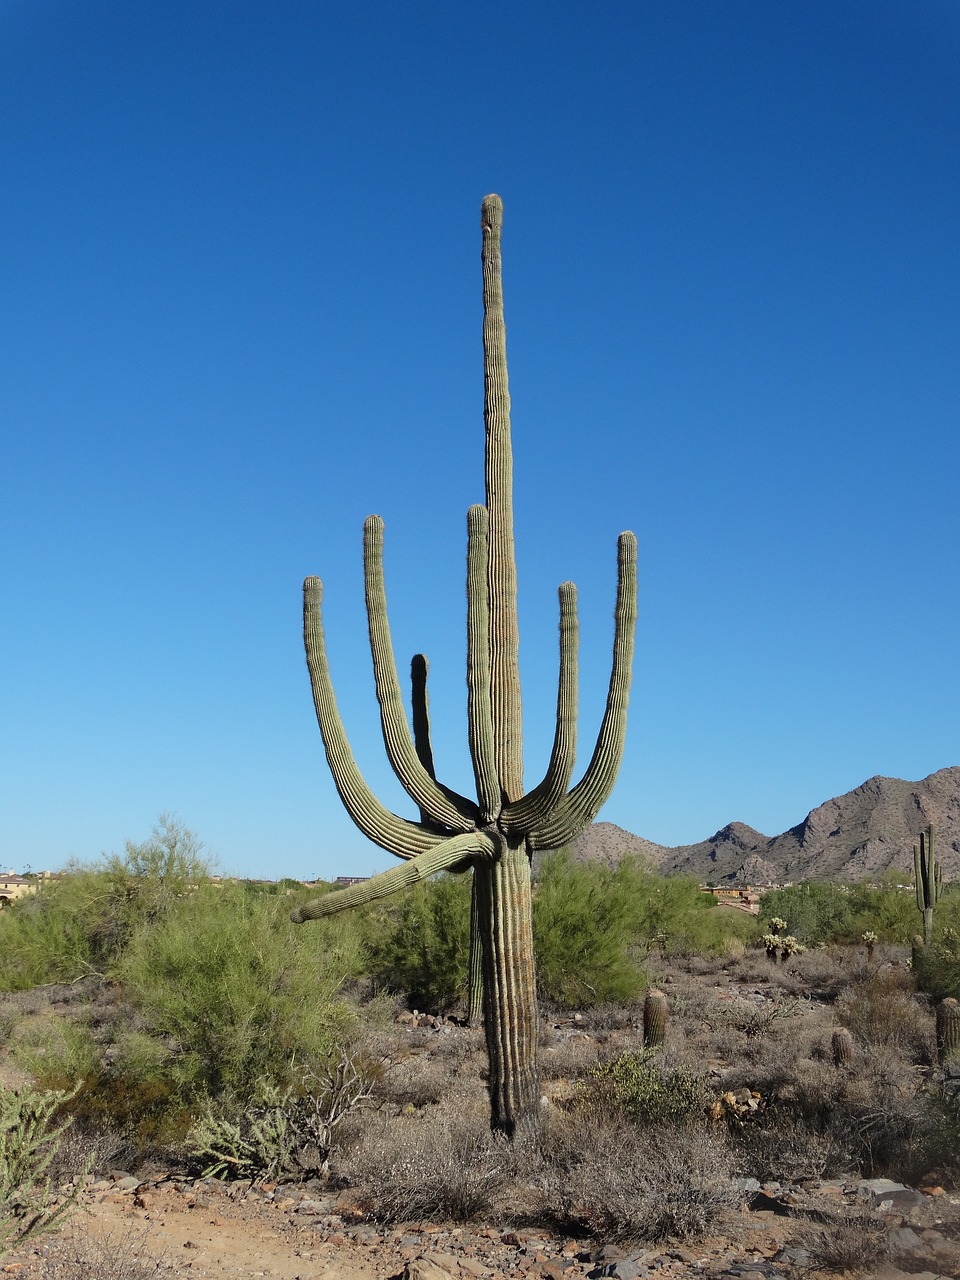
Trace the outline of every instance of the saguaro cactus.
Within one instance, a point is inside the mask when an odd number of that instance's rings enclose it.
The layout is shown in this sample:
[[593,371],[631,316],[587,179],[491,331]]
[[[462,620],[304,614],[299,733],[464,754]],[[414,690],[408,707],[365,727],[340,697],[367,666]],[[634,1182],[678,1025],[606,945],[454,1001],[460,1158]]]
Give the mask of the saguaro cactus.
[[467,520],[467,719],[477,796],[476,802],[436,782],[429,742],[425,659],[414,659],[413,734],[404,711],[388,625],[382,563],[383,521],[369,516],[364,527],[364,557],[369,638],[384,741],[392,768],[421,813],[418,823],[387,811],[368,788],[353,758],[338,711],[327,664],[321,615],[322,585],[312,577],[304,583],[304,638],[317,718],[336,787],[352,819],[368,837],[404,862],[363,883],[325,896],[292,912],[297,924],[385,896],[443,870],[474,870],[474,926],[479,936],[492,1128],[509,1135],[538,1128],[540,1096],[536,1061],[537,1019],[531,913],[531,855],[569,842],[591,822],[612,790],[623,753],[636,621],[636,538],[629,532],[620,534],[612,669],[604,713],[592,757],[581,779],[570,789],[575,756],[577,708],[577,590],[569,581],[559,587],[560,645],[556,727],[551,755],[541,782],[527,793],[523,785],[521,696],[518,660],[517,586],[514,550],[511,435],[501,268],[502,201],[494,194],[482,202],[482,235],[485,458],[485,504],[471,507]]
[[934,854],[934,828],[931,823],[926,833],[920,832],[919,845],[914,846],[915,881],[917,906],[922,915],[924,943],[929,946],[932,940],[934,907],[940,896],[942,885],[942,869]]

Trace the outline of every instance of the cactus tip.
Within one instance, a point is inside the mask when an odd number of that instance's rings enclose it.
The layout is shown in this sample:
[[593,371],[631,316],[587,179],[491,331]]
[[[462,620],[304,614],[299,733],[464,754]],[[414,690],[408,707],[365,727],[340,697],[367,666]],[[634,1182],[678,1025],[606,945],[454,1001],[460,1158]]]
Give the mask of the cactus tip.
[[484,228],[496,228],[502,226],[503,212],[503,202],[498,194],[490,194],[483,198],[481,211],[482,217],[482,224]]

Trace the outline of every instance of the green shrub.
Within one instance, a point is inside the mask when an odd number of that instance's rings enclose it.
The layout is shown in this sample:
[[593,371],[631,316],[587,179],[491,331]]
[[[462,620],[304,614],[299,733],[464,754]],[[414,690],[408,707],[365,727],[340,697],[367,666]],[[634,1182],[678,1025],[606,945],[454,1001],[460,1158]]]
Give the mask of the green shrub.
[[948,997],[960,998],[960,932],[953,928],[947,927],[941,930],[930,947],[920,949],[915,956],[915,976],[918,987],[938,1001]]
[[335,997],[341,983],[357,969],[357,939],[335,919],[310,930],[293,930],[289,923],[289,899],[247,895],[231,886],[202,885],[167,916],[162,927],[142,931],[131,942],[117,969],[147,1034],[163,1041],[167,1052],[156,1064],[155,1075],[174,1081],[179,1095],[186,1099],[229,1092],[241,1097],[250,1096],[262,1079],[279,1084],[290,1083],[291,1064],[325,1059],[344,1031],[347,1013]]
[[602,1002],[626,1001],[637,997],[645,987],[648,978],[630,950],[639,937],[647,903],[644,888],[647,876],[634,861],[626,860],[613,870],[599,864],[575,862],[564,850],[543,859],[535,887],[533,903],[533,926],[539,991],[543,997],[563,1007],[580,1007]]
[[469,876],[441,875],[392,900],[378,909],[368,910],[363,918],[365,965],[375,984],[387,990],[402,993],[414,1008],[446,1013],[463,1002],[466,996],[469,958],[471,885]]
[[703,1114],[706,1103],[706,1090],[702,1079],[685,1067],[666,1068],[657,1050],[638,1050],[624,1053],[612,1061],[599,1064],[590,1071],[583,1092],[582,1101],[589,1107],[618,1110],[641,1124],[683,1124]]
[[850,899],[847,891],[836,884],[812,882],[802,883],[766,893],[762,897],[758,932],[767,933],[770,920],[778,917],[786,921],[789,933],[807,946],[830,942],[850,931]]

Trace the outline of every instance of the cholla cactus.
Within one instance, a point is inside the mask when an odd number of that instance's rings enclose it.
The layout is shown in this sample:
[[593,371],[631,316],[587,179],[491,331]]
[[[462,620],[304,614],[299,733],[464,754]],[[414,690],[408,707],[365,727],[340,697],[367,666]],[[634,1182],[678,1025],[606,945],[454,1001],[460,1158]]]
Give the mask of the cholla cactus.
[[942,888],[942,868],[934,853],[934,828],[931,823],[926,833],[920,832],[919,845],[914,846],[915,883],[917,906],[922,915],[923,923],[923,934],[925,945],[929,946],[932,941],[934,907],[940,896]]
[[775,963],[778,958],[781,939],[779,935],[774,933],[769,932],[764,934],[761,940],[766,950],[767,957]]
[[791,956],[801,954],[806,951],[806,947],[798,941],[796,937],[789,935],[778,938],[778,943],[780,950],[782,960],[785,961]]
[[872,931],[865,931],[861,936],[861,940],[864,944],[866,949],[868,958],[872,959],[875,946],[878,940],[876,933]]
[[775,917],[770,920],[771,931],[776,934],[785,934],[787,929],[787,922],[783,919],[779,917]]
[[337,708],[327,663],[321,614],[322,583],[313,577],[304,583],[304,636],[316,712],[334,782],[351,818],[368,837],[404,862],[366,882],[325,896],[293,912],[297,924],[382,897],[439,872],[473,869],[475,934],[479,939],[493,1129],[508,1134],[538,1128],[540,1094],[536,1063],[537,1019],[531,913],[531,854],[568,843],[592,821],[612,790],[623,753],[636,621],[636,539],[632,533],[620,534],[614,651],[608,695],[596,745],[583,777],[571,790],[577,719],[577,591],[571,582],[560,586],[560,653],[556,727],[552,751],[542,782],[526,793],[523,782],[521,698],[518,661],[517,587],[514,549],[512,452],[501,273],[502,202],[489,195],[482,205],[483,334],[486,503],[470,508],[467,520],[467,703],[469,739],[477,793],[476,801],[437,783],[430,741],[425,659],[415,660],[413,734],[405,714],[389,630],[383,574],[383,521],[369,516],[363,531],[368,627],[384,741],[391,766],[420,812],[420,822],[408,821],[388,811],[373,795],[354,761]]

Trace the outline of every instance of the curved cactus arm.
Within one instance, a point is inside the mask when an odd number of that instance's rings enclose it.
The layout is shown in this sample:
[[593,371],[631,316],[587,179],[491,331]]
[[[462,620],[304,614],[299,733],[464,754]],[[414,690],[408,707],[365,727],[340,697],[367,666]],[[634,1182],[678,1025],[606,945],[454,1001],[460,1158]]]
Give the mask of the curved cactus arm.
[[921,834],[921,846],[915,844],[913,848],[914,860],[916,901],[918,910],[923,911],[926,905],[925,869],[922,848],[923,838]]
[[488,563],[488,514],[486,508],[478,504],[468,510],[467,597],[467,654],[468,728],[470,751],[474,769],[478,800],[484,821],[493,823],[500,814],[502,799],[496,764],[490,688],[490,645],[487,585]]
[[489,837],[480,832],[471,832],[452,837],[434,848],[419,854],[402,865],[393,867],[366,881],[328,894],[307,903],[291,912],[290,920],[297,924],[337,913],[399,892],[440,871],[449,870],[474,858],[491,859],[497,857],[497,848]]
[[446,837],[423,824],[413,823],[393,814],[378,801],[363,778],[353,756],[337,706],[329,672],[322,621],[322,583],[317,577],[308,577],[304,583],[303,627],[305,648],[315,708],[329,767],[339,794],[352,820],[369,839],[400,858],[411,858],[444,842]]
[[537,827],[547,819],[551,811],[568,789],[575,762],[577,726],[578,675],[577,664],[578,628],[576,586],[571,582],[565,582],[559,587],[560,619],[560,651],[556,730],[550,759],[545,776],[540,784],[518,801],[506,808],[502,816],[502,825],[506,831],[525,832]]
[[417,753],[403,705],[388,620],[383,568],[384,522],[378,515],[370,515],[364,523],[364,568],[369,637],[384,743],[391,766],[404,788],[430,822],[443,825],[455,832],[464,832],[476,828],[479,811],[473,802],[441,787],[424,767]]
[[637,543],[633,533],[623,532],[618,541],[618,583],[612,669],[605,711],[591,760],[582,778],[545,821],[530,833],[528,841],[531,851],[555,848],[574,838],[592,821],[612,791],[623,755],[631,678],[637,613]]
[[498,195],[488,195],[482,202],[483,345],[484,361],[485,488],[489,525],[488,589],[491,663],[490,682],[495,757],[499,782],[505,804],[517,800],[523,795],[522,728],[516,571],[512,497],[513,483],[510,414],[502,282],[501,241],[503,206]]

